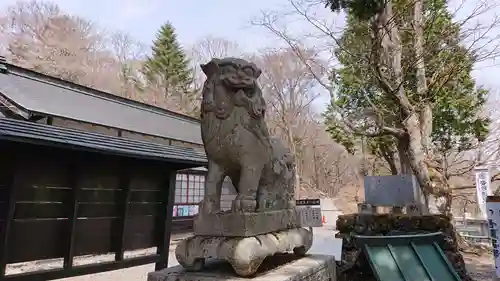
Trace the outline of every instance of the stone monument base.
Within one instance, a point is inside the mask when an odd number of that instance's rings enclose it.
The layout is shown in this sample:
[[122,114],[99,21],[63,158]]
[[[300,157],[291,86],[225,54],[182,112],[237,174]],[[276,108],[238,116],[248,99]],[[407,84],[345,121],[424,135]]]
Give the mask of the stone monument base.
[[[277,267],[271,268],[265,272],[257,273],[255,277],[250,280],[255,281],[336,281],[336,264],[333,256],[311,255],[281,265],[278,263]],[[249,279],[236,276],[232,271],[220,263],[207,264],[206,270],[198,272],[188,272],[180,266],[171,267],[160,271],[148,273],[148,281],[241,281]],[[279,257],[273,257],[267,262],[276,264]]]
[[177,246],[175,252],[178,262],[185,268],[190,271],[198,271],[203,270],[206,259],[224,260],[230,263],[237,275],[242,276],[250,276],[256,273],[259,267],[266,257],[272,256],[278,253],[283,253],[292,251],[298,255],[305,255],[312,245],[313,237],[312,229],[297,228],[250,237],[232,237],[196,236],[190,237],[180,242]]
[[293,228],[297,228],[301,226],[300,215],[294,207],[293,209],[273,210],[260,212],[246,213],[235,213],[230,211],[212,214],[200,214],[195,218],[193,230],[194,235],[213,236],[238,237],[249,237]]

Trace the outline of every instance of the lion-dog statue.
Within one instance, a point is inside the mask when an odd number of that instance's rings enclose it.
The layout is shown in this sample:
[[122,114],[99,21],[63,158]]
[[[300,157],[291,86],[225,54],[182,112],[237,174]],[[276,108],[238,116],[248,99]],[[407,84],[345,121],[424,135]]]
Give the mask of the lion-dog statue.
[[201,133],[208,161],[208,173],[206,181],[204,200],[200,204],[200,212],[208,214],[220,212],[220,204],[222,184],[227,175],[237,191],[237,195],[232,204],[232,212],[251,212],[275,209],[286,209],[295,207],[294,194],[294,168],[293,156],[280,140],[270,136],[264,119],[265,115],[266,104],[257,81],[262,71],[254,64],[242,59],[232,58],[214,59],[200,67],[206,76],[202,94],[201,117]]

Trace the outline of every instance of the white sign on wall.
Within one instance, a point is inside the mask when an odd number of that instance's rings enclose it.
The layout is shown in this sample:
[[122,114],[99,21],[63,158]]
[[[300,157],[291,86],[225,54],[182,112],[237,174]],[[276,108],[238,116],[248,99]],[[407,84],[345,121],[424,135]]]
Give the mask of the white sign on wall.
[[300,216],[301,221],[301,225],[304,227],[310,226],[311,227],[322,227],[323,225],[322,220],[322,216],[320,204],[320,199],[303,199],[301,200],[296,200],[297,210]]
[[486,209],[486,197],[492,195],[490,187],[490,180],[489,169],[486,167],[476,167],[475,170],[476,185],[477,197],[477,202],[483,218],[487,218]]
[[488,225],[489,227],[489,234],[491,241],[492,245],[496,271],[496,276],[500,278],[500,247],[498,239],[498,233],[500,222],[500,197],[496,196],[488,196],[486,204]]

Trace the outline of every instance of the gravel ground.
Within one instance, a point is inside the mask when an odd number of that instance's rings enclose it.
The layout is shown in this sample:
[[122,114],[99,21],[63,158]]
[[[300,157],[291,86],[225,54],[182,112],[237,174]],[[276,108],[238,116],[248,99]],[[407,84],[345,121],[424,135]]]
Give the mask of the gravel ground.
[[[95,274],[61,279],[57,279],[61,281],[141,281],[145,281],[148,273],[154,270],[154,264],[139,266],[125,269]],[[465,254],[464,257],[468,270],[472,277],[478,281],[495,281],[495,274],[493,260],[490,254],[484,254],[481,256]],[[309,253],[314,254],[324,254],[339,255],[341,244],[334,237],[333,229],[326,228],[316,228],[314,231],[314,243]],[[45,269],[57,267],[62,267],[61,261],[50,261],[50,262],[9,265],[7,274],[17,273],[39,269]],[[109,255],[107,256],[94,256],[79,258],[75,258],[75,264],[80,264],[93,263],[112,260],[113,256]],[[178,264],[176,260],[174,252],[176,243],[184,235],[178,235],[172,239],[171,251],[169,257],[169,266],[174,266]],[[131,252],[126,254],[127,257],[136,256],[154,252],[156,249],[147,249],[145,250]]]
[[467,269],[471,277],[479,281],[493,281],[499,279],[495,279],[495,271],[493,258],[491,253],[485,253],[480,256],[471,254],[464,254],[464,260],[466,263]]
[[[145,281],[147,277],[147,273],[154,270],[154,263],[140,266],[95,274],[59,279],[61,281],[112,281],[116,280],[125,281],[133,281],[138,280]],[[54,259],[52,260],[48,260],[25,263],[11,264],[7,266],[7,274],[14,274],[31,271],[58,268],[62,268],[62,259]],[[79,265],[109,261],[114,260],[114,255],[100,255],[98,256],[93,256],[75,257],[74,262],[75,265]],[[189,234],[172,235],[169,258],[169,266],[173,266],[178,264],[176,260],[174,252],[177,242],[183,238],[189,236]],[[135,257],[148,254],[156,253],[156,248],[151,248],[137,251],[129,251],[125,252],[125,258]]]

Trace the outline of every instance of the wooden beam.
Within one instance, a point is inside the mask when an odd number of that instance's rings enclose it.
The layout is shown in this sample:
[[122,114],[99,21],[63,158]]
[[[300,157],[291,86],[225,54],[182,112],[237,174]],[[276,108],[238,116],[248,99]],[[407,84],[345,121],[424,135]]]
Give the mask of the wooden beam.
[[103,262],[99,263],[76,266],[71,269],[56,269],[46,270],[16,274],[6,276],[1,280],[10,281],[40,281],[51,280],[98,273],[132,267],[142,265],[153,263],[159,259],[158,255],[154,254],[151,255],[127,259],[120,261]]

